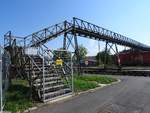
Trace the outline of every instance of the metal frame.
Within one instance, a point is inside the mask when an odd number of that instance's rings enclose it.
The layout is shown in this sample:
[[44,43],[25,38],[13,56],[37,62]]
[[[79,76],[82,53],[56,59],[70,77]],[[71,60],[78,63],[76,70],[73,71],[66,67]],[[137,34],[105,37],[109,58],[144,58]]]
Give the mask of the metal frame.
[[[110,43],[107,41],[106,40],[105,49],[105,57],[104,66],[105,70],[107,67],[106,66],[108,62],[107,56],[107,52],[110,52],[111,49],[115,54],[117,57],[117,65],[120,70],[121,68],[120,59],[117,45],[116,43],[114,44],[115,43]],[[115,50],[113,47],[115,44]],[[108,47],[109,45],[109,49]],[[111,44],[111,45],[110,46],[110,44]]]
[[[43,46],[47,48],[44,44],[49,41],[63,34],[64,36],[63,45],[63,49],[67,51],[70,45],[73,47],[75,55],[77,56],[78,68],[78,74],[80,74],[81,70],[80,59],[78,47],[78,36],[80,36],[96,40],[101,41],[106,41],[106,47],[105,49],[107,49],[108,43],[112,43],[115,44],[116,48],[116,53],[118,56],[118,50],[116,44],[121,45],[127,46],[136,49],[138,49],[146,51],[150,51],[150,46],[148,46],[146,45],[129,38],[119,34],[106,29],[93,24],[86,21],[82,20],[78,18],[73,17],[73,21],[70,22],[66,21],[54,25],[43,29],[32,34],[22,38],[13,36],[10,30],[6,35],[5,33],[4,43],[4,47],[8,46],[9,45],[7,44],[12,45],[13,41],[14,38],[18,38],[23,39],[20,41],[21,44],[19,45],[23,45],[24,49],[30,47],[38,47]],[[112,49],[112,45],[113,46],[112,44],[109,49]],[[107,59],[106,58],[105,63],[107,63]],[[15,42],[18,44],[19,42]],[[74,38],[74,43],[73,41]],[[106,51],[108,50],[104,50]]]
[[76,32],[79,36],[82,36],[97,40],[101,40],[106,41],[113,43],[115,43],[119,45],[122,45],[127,46],[133,48],[139,49],[141,50],[150,51],[150,46],[148,46],[139,42],[136,41],[127,37],[111,31],[106,29],[93,24],[83,20],[77,18],[73,18],[75,24],[74,25]]
[[[97,40],[107,41],[111,43],[115,43],[119,45],[122,45],[127,46],[133,48],[139,49],[141,50],[150,51],[150,46],[148,46],[146,45],[129,38],[119,34],[106,29],[93,24],[88,22],[74,17],[72,22],[65,21],[61,23],[57,24],[54,25],[43,29],[37,32],[33,33],[32,34],[27,36],[23,38],[24,40],[24,46],[26,47],[30,47],[39,46],[63,34],[64,34],[64,46],[66,45],[65,41],[67,34],[70,34],[75,36],[81,36]],[[11,41],[14,36],[13,37],[10,30],[9,32],[5,34],[5,40],[9,41],[10,44],[11,42]],[[8,37],[10,38],[7,38]]]

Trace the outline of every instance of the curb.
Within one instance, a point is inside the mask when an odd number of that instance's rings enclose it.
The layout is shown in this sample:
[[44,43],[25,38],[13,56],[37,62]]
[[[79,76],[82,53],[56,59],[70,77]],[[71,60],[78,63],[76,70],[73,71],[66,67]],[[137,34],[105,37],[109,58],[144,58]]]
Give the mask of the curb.
[[36,103],[38,104],[33,107],[29,108],[22,113],[29,113],[34,110],[35,110],[40,107],[52,104],[56,103],[55,104],[66,101],[66,100],[70,99],[76,95],[72,94],[69,94],[71,95],[67,95],[67,96],[56,99],[52,100],[48,102],[42,103]]

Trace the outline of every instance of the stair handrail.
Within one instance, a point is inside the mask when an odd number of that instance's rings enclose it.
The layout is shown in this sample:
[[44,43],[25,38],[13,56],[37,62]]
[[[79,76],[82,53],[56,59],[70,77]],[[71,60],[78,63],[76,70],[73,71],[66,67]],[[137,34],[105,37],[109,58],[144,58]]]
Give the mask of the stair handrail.
[[38,69],[38,70],[42,71],[39,67],[35,62],[31,56],[29,55],[27,55],[33,63]]
[[[44,58],[44,62],[48,64],[48,63],[51,63],[49,62],[47,63],[46,61],[52,61],[51,57],[52,58],[52,56],[50,55],[50,53],[48,52],[48,50],[45,50],[45,49],[44,50],[42,46],[38,47],[38,51],[37,51],[37,54],[41,57],[43,58],[43,57],[47,57],[47,58]],[[46,59],[49,58],[49,59]]]

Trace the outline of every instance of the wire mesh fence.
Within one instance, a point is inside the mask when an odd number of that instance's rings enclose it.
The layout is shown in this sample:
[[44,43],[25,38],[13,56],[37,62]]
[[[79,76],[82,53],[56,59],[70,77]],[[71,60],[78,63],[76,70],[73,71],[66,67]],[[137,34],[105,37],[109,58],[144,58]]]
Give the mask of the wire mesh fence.
[[4,106],[5,100],[5,95],[9,85],[9,77],[10,73],[9,75],[10,61],[10,57],[9,53],[5,51],[1,46],[0,48],[0,109],[2,113],[2,111]]

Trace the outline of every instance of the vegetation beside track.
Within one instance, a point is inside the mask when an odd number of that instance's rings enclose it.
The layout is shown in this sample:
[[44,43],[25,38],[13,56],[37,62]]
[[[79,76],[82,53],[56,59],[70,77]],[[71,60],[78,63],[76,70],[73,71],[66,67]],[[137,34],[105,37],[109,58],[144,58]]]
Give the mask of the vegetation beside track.
[[75,92],[83,91],[91,89],[98,87],[100,87],[99,83],[100,84],[109,84],[113,82],[117,81],[117,79],[103,75],[104,76],[94,75],[86,75],[88,76],[82,75],[84,76],[75,76],[74,80],[74,84]]

